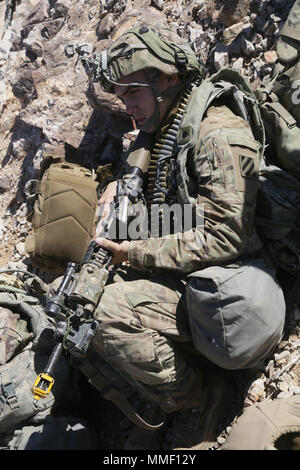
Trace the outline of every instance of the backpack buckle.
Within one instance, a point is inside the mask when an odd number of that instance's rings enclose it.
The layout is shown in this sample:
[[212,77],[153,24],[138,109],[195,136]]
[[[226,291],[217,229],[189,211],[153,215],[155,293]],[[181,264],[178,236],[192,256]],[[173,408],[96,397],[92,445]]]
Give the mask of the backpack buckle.
[[3,394],[11,409],[18,408],[19,406],[18,402],[12,383],[8,383],[6,384],[2,384],[2,388]]

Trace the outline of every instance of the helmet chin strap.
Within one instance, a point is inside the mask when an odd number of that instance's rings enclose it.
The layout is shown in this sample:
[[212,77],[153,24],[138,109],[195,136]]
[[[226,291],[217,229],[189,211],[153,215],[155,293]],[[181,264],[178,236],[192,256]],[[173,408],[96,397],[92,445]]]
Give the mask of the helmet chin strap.
[[141,130],[146,132],[150,130],[156,124],[161,122],[161,115],[159,105],[163,101],[168,98],[175,98],[182,89],[182,84],[175,86],[169,88],[163,92],[160,92],[157,85],[158,80],[152,81],[151,86],[154,94],[155,100],[155,109],[153,115],[147,119],[143,126],[140,127]]

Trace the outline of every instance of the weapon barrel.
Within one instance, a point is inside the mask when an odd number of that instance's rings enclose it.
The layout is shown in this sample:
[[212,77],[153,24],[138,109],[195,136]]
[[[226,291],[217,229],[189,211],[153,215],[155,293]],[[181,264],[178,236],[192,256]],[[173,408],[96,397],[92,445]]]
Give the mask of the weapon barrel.
[[63,348],[62,342],[60,342],[56,344],[53,349],[50,357],[46,366],[44,370],[44,373],[51,376],[52,373],[55,368],[57,361],[58,363],[59,358],[61,355]]

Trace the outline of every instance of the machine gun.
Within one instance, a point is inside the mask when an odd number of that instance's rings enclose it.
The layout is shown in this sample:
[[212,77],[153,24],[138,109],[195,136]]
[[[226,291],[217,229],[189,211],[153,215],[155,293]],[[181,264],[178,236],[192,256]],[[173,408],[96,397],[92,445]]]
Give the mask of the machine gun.
[[[38,375],[32,389],[35,401],[48,396],[54,383],[53,373],[57,362],[64,349],[73,357],[81,358],[85,356],[90,343],[98,327],[98,322],[93,319],[93,314],[101,298],[109,273],[108,269],[112,258],[111,252],[102,248],[93,240],[90,244],[80,264],[69,263],[59,287],[46,306],[46,313],[57,321],[54,335],[55,345],[44,371]],[[130,209],[134,204],[143,203],[143,190],[144,176],[147,172],[150,160],[151,137],[144,133],[140,132],[127,159],[127,173],[118,181],[116,195],[114,199],[113,208],[106,220],[105,227],[106,233],[109,234],[112,227],[117,222],[119,229],[128,222],[130,215]]]

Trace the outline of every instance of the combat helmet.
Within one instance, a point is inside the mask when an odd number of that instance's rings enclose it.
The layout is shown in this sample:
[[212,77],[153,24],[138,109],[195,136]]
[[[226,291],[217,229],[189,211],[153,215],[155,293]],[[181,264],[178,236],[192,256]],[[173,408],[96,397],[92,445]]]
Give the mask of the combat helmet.
[[[130,83],[123,86],[151,86],[153,90],[156,101],[156,112],[152,119],[157,119],[158,106],[158,102],[162,101],[167,97],[175,95],[184,87],[188,78],[197,76],[201,76],[201,66],[196,56],[186,41],[170,29],[163,27],[158,27],[154,28],[146,25],[129,29],[119,36],[106,50],[102,51],[94,56],[94,81],[99,81],[102,88],[105,92],[114,93],[113,85],[120,85],[119,80],[138,71],[143,71],[147,77],[147,83]],[[182,79],[180,87],[173,87],[163,93],[159,92],[157,85],[161,72],[170,75],[174,73],[179,73]]]
[[196,56],[185,40],[169,29],[161,27],[156,29],[144,25],[140,27],[129,29],[116,39],[108,49],[103,51],[95,56],[94,80],[99,81],[104,91],[109,92],[113,92],[113,85],[118,84],[118,80],[135,72],[152,68],[167,74],[177,73],[184,74],[197,71],[198,73],[202,70],[200,64]]

